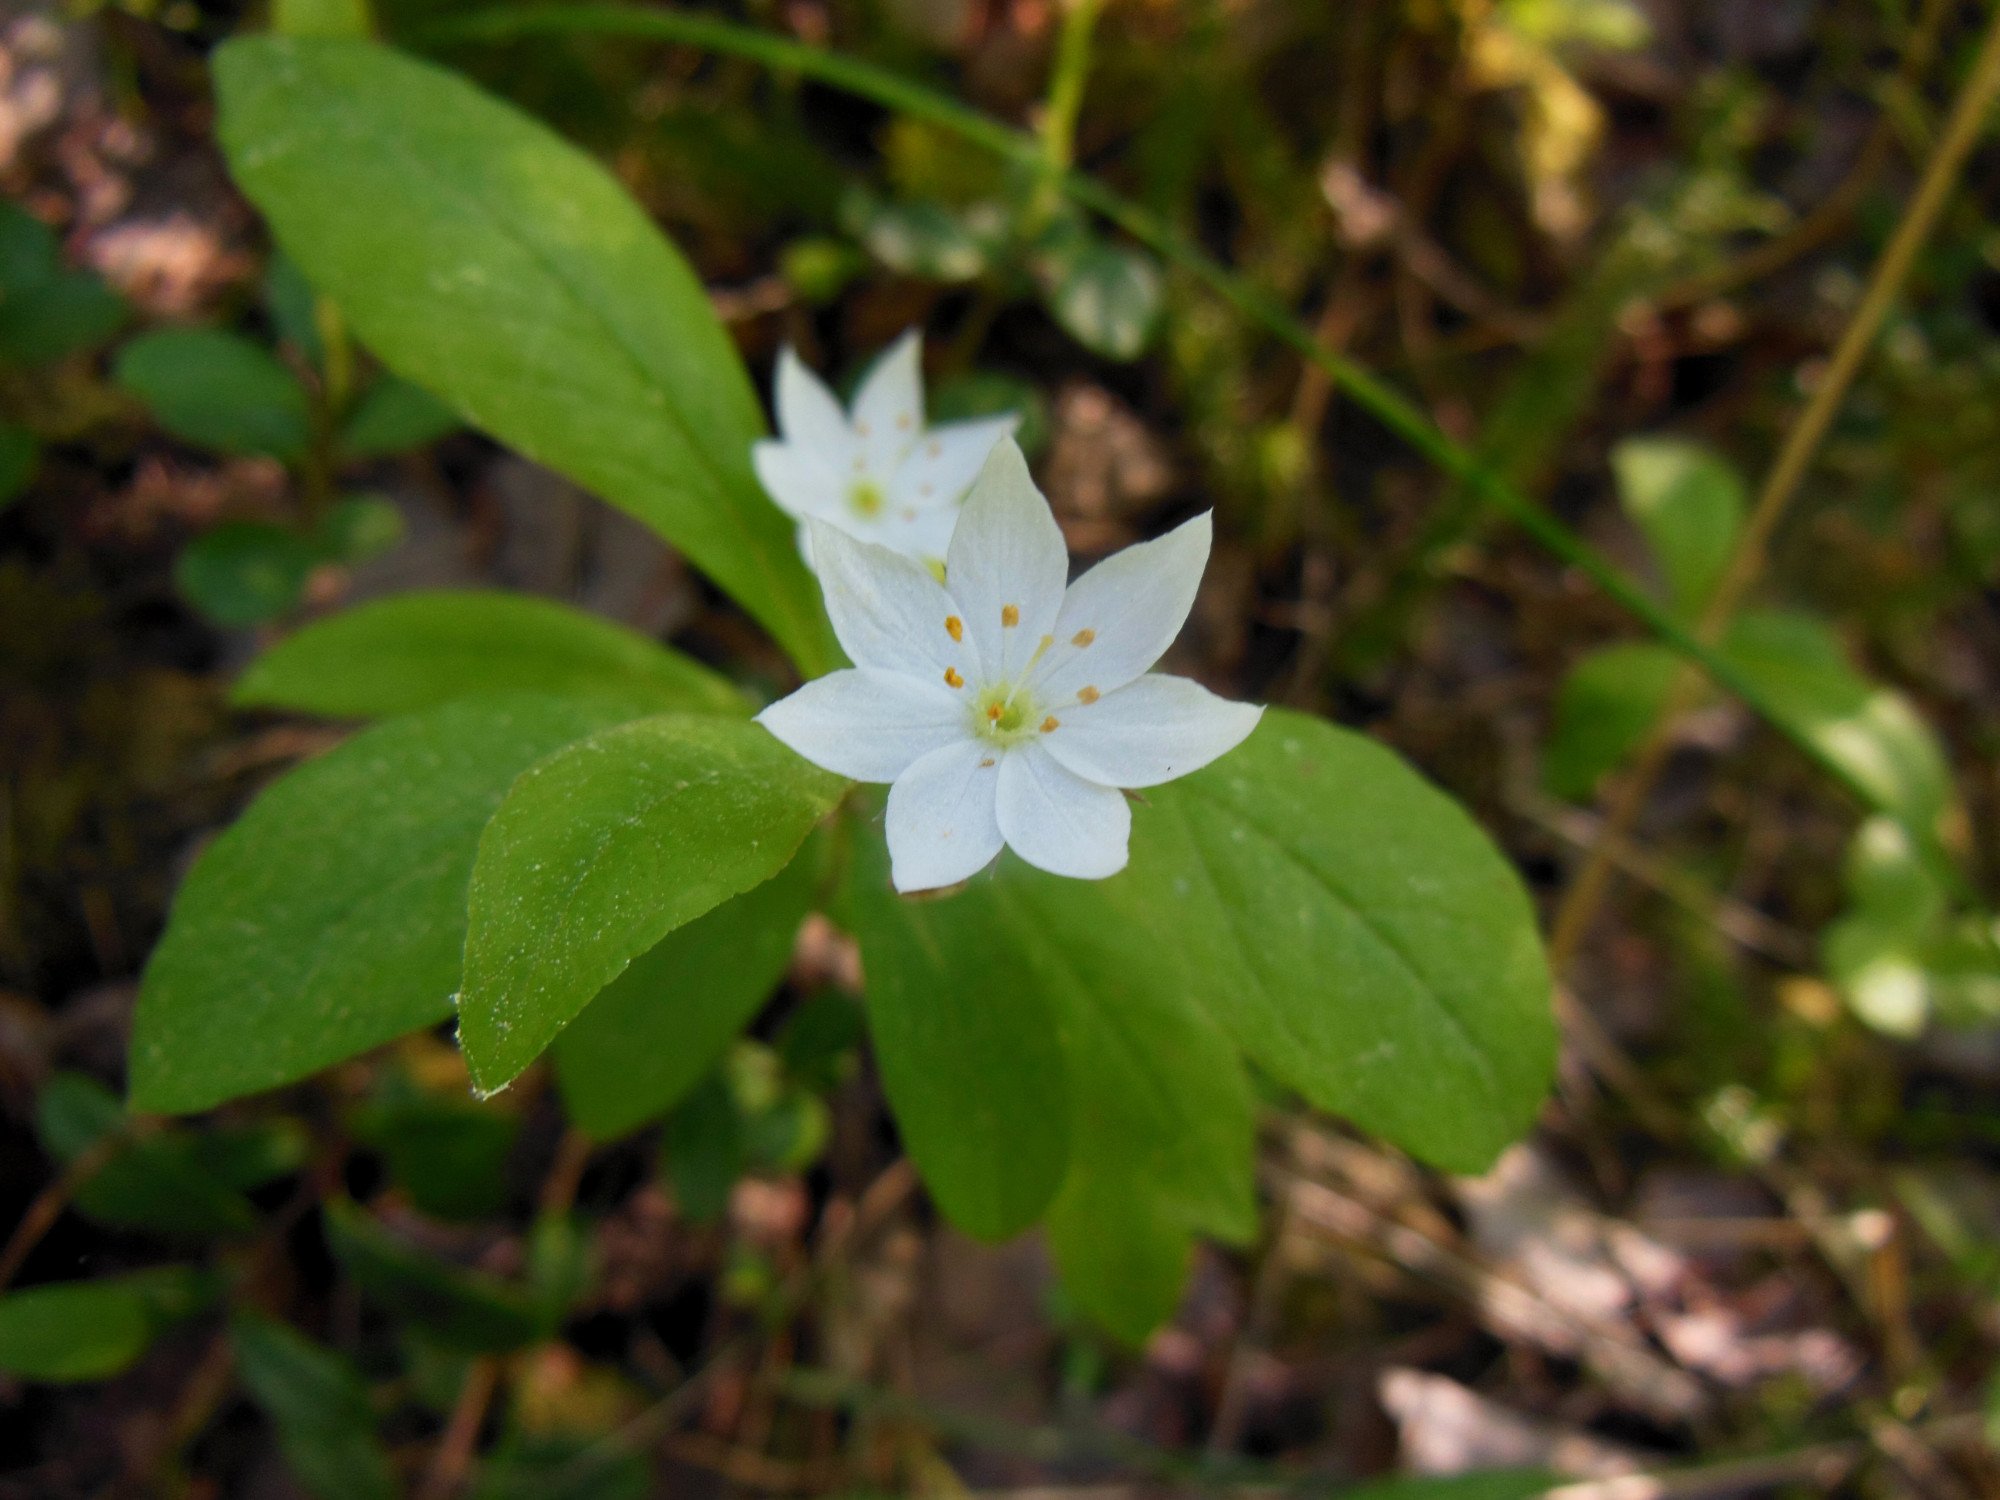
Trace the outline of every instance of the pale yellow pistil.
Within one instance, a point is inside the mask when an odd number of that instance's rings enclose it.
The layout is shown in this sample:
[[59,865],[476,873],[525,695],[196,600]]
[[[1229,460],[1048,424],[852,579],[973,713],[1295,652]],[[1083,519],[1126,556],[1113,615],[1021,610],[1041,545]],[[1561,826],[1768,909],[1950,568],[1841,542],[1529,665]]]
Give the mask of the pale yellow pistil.
[[848,501],[851,509],[863,519],[873,519],[881,513],[886,504],[886,497],[881,487],[871,480],[861,479],[853,484],[848,493]]

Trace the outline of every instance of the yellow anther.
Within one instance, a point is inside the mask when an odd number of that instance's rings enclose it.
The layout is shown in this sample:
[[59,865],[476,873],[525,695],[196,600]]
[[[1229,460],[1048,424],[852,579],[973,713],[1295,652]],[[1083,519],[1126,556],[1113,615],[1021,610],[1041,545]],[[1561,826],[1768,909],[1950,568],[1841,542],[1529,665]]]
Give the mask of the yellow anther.
[[1087,685],[1080,689],[1077,695],[1079,702],[1086,705],[1096,702],[1101,696],[1099,689],[1094,686]]
[[1085,628],[1077,632],[1072,638],[1072,645],[1081,648],[1090,646],[1096,637],[1093,629]]
[[1020,619],[1020,610],[1017,604],[1005,604],[1001,612],[1001,620],[1004,627],[1013,627],[1018,626]]
[[979,768],[991,768],[998,762],[993,758],[989,757],[981,760],[979,763]]
[[1039,727],[1040,732],[1049,733],[1060,727],[1060,721],[1053,716],[1047,716]]
[[986,716],[990,722],[997,724],[1003,716],[1004,706],[999,703],[992,703],[985,708]]
[[963,638],[963,623],[961,618],[955,615],[947,616],[944,623],[946,631],[954,642],[960,642]]
[[955,689],[962,688],[965,680],[955,667],[947,667],[943,675],[947,685]]

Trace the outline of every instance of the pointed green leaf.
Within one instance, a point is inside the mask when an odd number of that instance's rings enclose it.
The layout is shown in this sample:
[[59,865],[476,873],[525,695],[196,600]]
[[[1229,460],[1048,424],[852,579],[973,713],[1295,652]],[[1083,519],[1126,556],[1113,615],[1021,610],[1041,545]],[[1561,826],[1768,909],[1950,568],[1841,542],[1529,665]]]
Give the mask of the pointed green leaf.
[[646,710],[744,714],[750,705],[728,681],[695,661],[623,627],[553,602],[521,595],[483,591],[423,591],[365,604],[300,629],[260,657],[240,679],[232,696],[240,704],[284,708],[338,718],[372,718],[409,713],[460,699],[522,693],[617,699]]
[[1374,741],[1303,715],[1272,708],[1246,744],[1213,766],[1148,794],[1154,806],[1136,815],[1130,869],[1106,887],[1172,936],[1153,961],[1198,991],[1252,1059],[1314,1103],[1449,1171],[1479,1171],[1529,1127],[1545,1096],[1556,1060],[1551,985],[1531,903],[1514,870],[1462,808]]
[[0,1371],[30,1381],[61,1382],[96,1380],[116,1374],[136,1361],[167,1326],[191,1314],[216,1293],[217,1279],[190,1267],[165,1267],[114,1277],[33,1287],[0,1296]]
[[227,522],[198,537],[183,551],[176,564],[175,579],[179,592],[205,616],[219,625],[238,628],[259,624],[287,613],[298,604],[311,570],[321,558],[310,539],[285,527],[259,522]]
[[218,329],[165,329],[142,335],[120,349],[116,363],[117,382],[145,402],[163,428],[184,441],[234,454],[255,454],[295,461],[304,454],[310,439],[309,407],[305,391],[285,364],[263,347],[233,333]]
[[[241,1191],[213,1169],[200,1135],[170,1128],[134,1138],[117,1149],[76,1189],[76,1206],[89,1216],[111,1225],[193,1236],[245,1232],[256,1227],[259,1215]],[[37,1132],[49,1154],[61,1162],[72,1163],[114,1134],[133,1132],[134,1122],[111,1091],[87,1076],[65,1071],[48,1080],[37,1102]]]
[[1614,645],[1585,656],[1570,671],[1558,692],[1553,725],[1544,758],[1544,776],[1551,793],[1580,802],[1592,796],[1599,779],[1618,765],[1641,742],[1664,711],[1682,660],[1670,648],[1643,642]]
[[610,1140],[667,1113],[712,1069],[730,1043],[768,999],[789,963],[798,929],[813,899],[818,863],[803,853],[775,877],[669,934],[610,983],[557,1038],[554,1047],[557,1079],[565,1104],[577,1125],[598,1140]]
[[1708,602],[1729,563],[1747,508],[1745,485],[1737,471],[1721,456],[1699,444],[1671,438],[1643,438],[1624,441],[1613,451],[1612,462],[1622,506],[1647,538],[1667,582],[1671,604],[1685,618],[1695,618]]
[[899,898],[889,884],[887,852],[875,823],[860,835],[848,899],[867,981],[867,1018],[875,1055],[903,1143],[939,1207],[959,1228],[985,1240],[1000,1240],[1032,1224],[1055,1196],[1068,1165],[1072,1106],[1060,1023],[1030,954],[1019,911],[999,903],[978,882],[956,897]]
[[390,374],[378,380],[366,390],[340,433],[339,454],[347,460],[384,456],[426,447],[457,430],[462,425],[456,411],[423,388]]
[[459,1035],[477,1087],[493,1091],[516,1077],[613,979],[675,929],[778,873],[834,805],[846,784],[812,767],[754,724],[732,719],[672,715],[638,721],[593,735],[549,759],[517,782],[482,836],[471,885]]
[[1733,627],[1722,648],[1735,666],[1757,683],[1774,713],[1796,733],[1812,741],[1876,796],[1879,806],[1922,835],[1935,841],[1955,797],[1949,764],[1938,739],[1902,695],[1875,685],[1854,669],[1838,636],[1823,620],[1797,612],[1761,611],[1746,613]]
[[232,1320],[231,1335],[242,1380],[276,1429],[284,1458],[303,1489],[317,1500],[394,1500],[402,1493],[376,1431],[376,1417],[365,1380],[347,1359],[282,1324],[245,1313]]
[[207,849],[181,888],[165,935],[148,965],[135,1018],[130,1095],[135,1109],[192,1113],[237,1096],[279,1086],[448,1015],[459,975],[467,883],[480,832],[514,778],[549,752],[623,717],[625,710],[599,702],[522,698],[454,703],[369,729],[275,783]]
[[314,285],[334,300],[366,346],[396,373],[439,396],[475,425],[638,516],[683,550],[766,626],[808,670],[829,664],[830,644],[816,589],[798,555],[792,526],[759,490],[749,448],[766,430],[741,361],[688,265],[608,172],[544,127],[453,74],[368,43],[263,37],[232,40],[214,54],[221,136],[237,180]]
[[530,1291],[495,1277],[438,1260],[400,1238],[365,1210],[345,1199],[334,1199],[324,1208],[329,1248],[365,1295],[445,1348],[471,1354],[505,1352],[533,1342],[542,1332],[541,1314]]
[[994,882],[994,895],[1023,912],[1022,931],[1041,935],[1048,971],[1046,990],[1058,1017],[1073,1096],[1070,1170],[1047,1218],[1050,1240],[1066,1289],[1079,1305],[1121,1337],[1136,1344],[1171,1317],[1180,1301],[1193,1240],[1201,1232],[1240,1244],[1255,1234],[1253,1097],[1234,1042],[1209,1013],[1181,965],[1161,960],[1175,951],[1176,932],[1157,923],[1166,910],[1123,904],[1123,891],[1065,881],[1007,862]]

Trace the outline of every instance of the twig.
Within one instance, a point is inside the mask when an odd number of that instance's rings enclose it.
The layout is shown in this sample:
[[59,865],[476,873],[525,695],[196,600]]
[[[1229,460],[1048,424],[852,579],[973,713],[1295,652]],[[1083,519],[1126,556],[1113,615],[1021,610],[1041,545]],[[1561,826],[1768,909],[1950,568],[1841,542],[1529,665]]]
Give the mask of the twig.
[[417,1493],[419,1500],[447,1500],[462,1484],[472,1464],[479,1433],[501,1380],[502,1362],[495,1356],[477,1357],[468,1368],[466,1376],[424,1480]]
[[30,1253],[57,1220],[78,1191],[121,1151],[157,1127],[151,1121],[133,1120],[128,1126],[110,1131],[77,1156],[30,1203],[0,1253],[0,1290],[6,1289]]

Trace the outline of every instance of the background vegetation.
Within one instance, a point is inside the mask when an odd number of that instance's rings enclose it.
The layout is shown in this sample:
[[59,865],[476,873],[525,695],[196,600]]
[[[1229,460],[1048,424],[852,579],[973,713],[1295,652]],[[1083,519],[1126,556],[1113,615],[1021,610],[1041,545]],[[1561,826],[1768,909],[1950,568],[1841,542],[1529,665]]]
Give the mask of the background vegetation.
[[[702,12],[871,64],[932,91],[889,109],[875,84],[594,10],[375,0],[383,35],[472,76],[605,159],[687,252],[760,375],[785,341],[845,377],[909,325],[926,329],[934,413],[1026,412],[1024,439],[1075,553],[1094,557],[1213,505],[1218,553],[1176,665],[1233,695],[1310,709],[1382,738],[1473,809],[1543,902],[1567,1043],[1559,1085],[1534,1134],[1481,1180],[1443,1178],[1270,1091],[1261,1130],[1262,1236],[1243,1252],[1204,1248],[1174,1324],[1134,1349],[1064,1304],[1034,1238],[987,1250],[941,1226],[901,1158],[862,1039],[854,949],[815,918],[754,1031],[667,1121],[597,1149],[568,1125],[540,1073],[478,1105],[447,1034],[426,1035],[190,1123],[127,1115],[120,1103],[135,983],[189,857],[278,771],[341,737],[325,726],[230,706],[231,686],[261,645],[333,606],[423,587],[492,583],[581,604],[777,692],[787,669],[761,633],[635,523],[479,436],[353,343],[232,189],[214,133],[210,49],[272,19],[255,6],[128,0],[11,13],[0,25],[0,832],[0,1225],[0,1459],[0,1495],[509,1495],[1334,1492],[1402,1471],[1407,1495],[1747,1493],[1972,1496],[2000,1492],[1985,1434],[2000,1275],[2000,996],[1990,899],[2000,872],[2000,248],[1989,110],[2000,72],[1991,7],[1948,0],[797,0]],[[1684,672],[1660,629],[1707,643],[1736,693]],[[349,25],[351,4],[281,4],[292,28]],[[1027,133],[971,139],[940,98]],[[1580,540],[1634,581],[1607,589]]]

